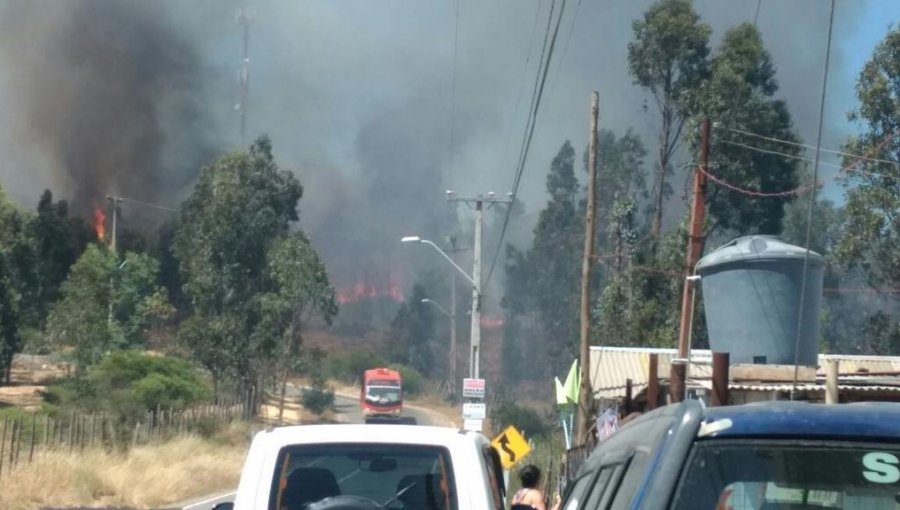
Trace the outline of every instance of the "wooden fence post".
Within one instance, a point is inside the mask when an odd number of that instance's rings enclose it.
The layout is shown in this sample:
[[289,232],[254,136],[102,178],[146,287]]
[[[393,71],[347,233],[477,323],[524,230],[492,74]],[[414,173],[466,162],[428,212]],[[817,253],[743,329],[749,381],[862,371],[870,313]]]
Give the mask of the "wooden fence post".
[[18,466],[18,462],[21,448],[22,434],[22,430],[24,425],[23,420],[24,422],[24,416],[20,416],[18,424],[18,431],[16,440],[15,455],[15,460],[14,465]]
[[51,421],[50,415],[48,413],[45,417],[44,437],[43,444],[44,451],[48,449],[49,439],[49,432]]
[[35,446],[36,426],[37,417],[37,413],[33,411],[32,418],[32,426],[30,442],[29,463],[33,461]]
[[70,453],[74,451],[74,438],[75,430],[76,416],[75,412],[72,412],[69,425],[69,436],[68,440]]
[[2,435],[0,438],[0,477],[2,477],[3,460],[5,456],[6,435],[7,433],[8,421],[5,417],[3,421]]

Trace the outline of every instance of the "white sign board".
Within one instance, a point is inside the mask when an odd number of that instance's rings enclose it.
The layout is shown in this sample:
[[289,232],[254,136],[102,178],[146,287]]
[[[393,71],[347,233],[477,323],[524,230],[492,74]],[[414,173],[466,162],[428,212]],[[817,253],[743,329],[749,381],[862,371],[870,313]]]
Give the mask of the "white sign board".
[[469,420],[467,419],[478,420],[482,420],[486,418],[486,404],[482,403],[463,403],[463,418]]
[[479,379],[465,378],[463,382],[463,398],[485,398],[485,379]]
[[466,419],[464,422],[464,430],[471,431],[482,432],[483,428],[483,424],[482,420],[472,419]]

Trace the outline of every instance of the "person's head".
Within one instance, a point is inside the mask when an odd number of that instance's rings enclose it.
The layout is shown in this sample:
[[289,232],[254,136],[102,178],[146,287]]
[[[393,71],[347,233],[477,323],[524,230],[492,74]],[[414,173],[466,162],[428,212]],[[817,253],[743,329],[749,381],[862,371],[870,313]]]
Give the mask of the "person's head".
[[540,480],[541,474],[539,468],[532,464],[530,464],[522,468],[519,475],[520,477],[522,487],[531,489],[537,487]]

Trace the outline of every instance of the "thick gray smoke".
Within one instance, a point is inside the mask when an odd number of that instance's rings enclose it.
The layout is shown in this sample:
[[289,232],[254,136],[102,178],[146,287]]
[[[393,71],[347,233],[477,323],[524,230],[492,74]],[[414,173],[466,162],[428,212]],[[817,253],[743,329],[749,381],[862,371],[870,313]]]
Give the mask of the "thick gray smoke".
[[[216,141],[209,139],[211,124],[203,99],[210,90],[197,46],[172,23],[164,9],[150,2],[105,2],[77,0],[64,2],[22,1],[4,3],[0,9],[0,60],[2,67],[4,125],[10,128],[7,153],[12,153],[19,166],[4,172],[15,180],[37,177],[58,194],[70,198],[75,210],[84,213],[95,203],[103,203],[106,194],[118,194],[150,202],[174,203],[172,194],[184,189],[202,162],[212,155]],[[27,191],[36,200],[38,188]]]
[[[457,218],[470,232],[472,215],[468,209],[448,210],[443,191],[450,188],[465,196],[510,188],[550,4],[548,0],[459,1],[459,35],[454,39],[457,2],[374,2],[367,0],[296,2],[292,0],[230,1],[161,0],[154,2],[0,0],[0,148],[9,159],[0,172],[0,184],[20,200],[34,202],[45,185],[83,207],[111,191],[172,206],[183,196],[198,168],[218,152],[238,146],[237,76],[242,50],[242,33],[233,16],[239,4],[251,6],[248,141],[263,132],[271,135],[279,163],[296,171],[307,189],[301,204],[302,224],[320,249],[339,288],[367,278],[374,286],[410,285],[427,263],[444,272],[444,263],[426,249],[400,245],[399,237],[414,234],[438,241],[451,232]],[[645,92],[633,85],[626,66],[627,44],[632,38],[631,24],[652,1],[568,1],[521,192],[528,211],[513,227],[513,240],[526,243],[535,213],[544,204],[544,180],[552,158],[566,138],[583,148],[587,138],[589,93],[601,91],[601,127],[621,133],[631,127],[642,135],[653,155],[658,119]],[[762,1],[758,23],[778,69],[778,78],[803,140],[814,143],[828,4],[820,0]],[[838,4],[824,146],[836,147],[848,130],[842,114],[852,106],[852,87],[858,72],[846,59],[859,12],[879,3],[875,0]],[[754,19],[756,0],[696,0],[696,8],[714,28],[714,45],[729,26]],[[682,211],[675,200],[672,217]]]

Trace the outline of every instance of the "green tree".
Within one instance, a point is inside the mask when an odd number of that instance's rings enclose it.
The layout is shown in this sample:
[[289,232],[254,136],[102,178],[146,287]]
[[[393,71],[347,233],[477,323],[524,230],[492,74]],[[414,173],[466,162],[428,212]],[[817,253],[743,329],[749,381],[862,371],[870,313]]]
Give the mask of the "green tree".
[[31,215],[17,208],[7,201],[5,196],[0,189],[0,286],[0,322],[0,380],[9,383],[10,371],[14,355],[22,350],[23,344],[23,329],[37,321],[34,304],[36,300],[36,283],[37,277],[34,246],[31,238],[28,234],[29,225],[32,220]]
[[70,216],[67,203],[64,199],[54,202],[52,193],[46,189],[40,198],[37,208],[37,213],[30,225],[29,234],[35,242],[37,284],[35,308],[40,327],[50,307],[59,298],[61,286],[71,268],[92,238],[92,233],[80,218]]
[[[725,131],[720,130],[711,138],[710,169],[717,176],[746,188],[766,193],[780,192],[796,188],[799,182],[798,167],[799,139],[794,130],[791,117],[785,102],[774,97],[778,90],[774,66],[757,30],[751,23],[744,23],[728,30],[710,64],[710,74],[697,93],[697,111],[725,125]],[[784,207],[794,199],[790,195],[755,198],[717,185],[710,185],[706,194],[712,232],[736,232],[742,235],[757,234],[778,235],[781,231]],[[699,153],[699,123],[693,123],[691,131],[691,149],[693,154]],[[729,127],[760,135],[753,137],[728,131]],[[747,145],[759,147],[763,150],[750,150]],[[765,138],[782,140],[788,143],[770,141]]]
[[273,290],[268,273],[269,252],[274,242],[287,236],[291,223],[298,221],[297,204],[304,190],[293,174],[278,167],[273,158],[270,141],[264,137],[254,142],[249,151],[229,154],[202,170],[199,180],[191,195],[182,206],[174,241],[174,252],[178,260],[184,291],[196,316],[183,338],[205,366],[218,375],[230,373],[238,378],[244,386],[256,384],[262,372],[262,363],[280,338],[262,337],[255,330],[263,321],[260,296]]
[[143,343],[145,330],[156,320],[161,318],[157,314],[166,308],[164,296],[157,284],[158,263],[147,254],[127,253],[123,262],[118,262],[117,256],[104,246],[91,244],[73,266],[61,289],[61,299],[52,308],[48,318],[47,334],[56,345],[73,347],[75,360],[80,372],[101,359],[103,355],[111,350],[138,346]]
[[421,301],[427,297],[424,286],[420,284],[415,284],[406,302],[400,307],[391,323],[389,349],[389,356],[392,361],[411,367],[424,374],[430,374],[434,371],[435,365],[432,345],[435,331],[433,313],[430,305]]
[[105,246],[91,244],[72,267],[69,276],[63,283],[61,289],[62,299],[51,308],[47,323],[47,333],[53,343],[59,346],[72,346],[76,365],[81,373],[89,366],[99,361],[103,354],[112,348],[114,343],[114,329],[111,324],[110,309],[112,298],[112,276],[117,267],[116,257]]
[[[310,312],[316,312],[329,325],[338,311],[333,288],[330,284],[325,267],[303,233],[296,234],[276,240],[269,251],[267,273],[272,289],[258,296],[261,319],[254,332],[253,339],[257,351],[275,364],[281,375],[281,411],[284,404],[289,372],[298,365],[295,360],[300,357],[299,348],[302,343],[301,329]],[[324,373],[319,366],[323,360],[317,359],[313,376]],[[307,355],[320,357],[318,351],[312,350]]]
[[880,161],[861,160],[848,156],[845,160],[845,165],[853,165],[843,181],[847,188],[845,208],[846,221],[838,247],[838,259],[848,267],[862,270],[871,284],[878,287],[900,285],[900,220],[897,215],[900,205],[900,140],[897,135],[900,130],[900,29],[896,28],[889,32],[863,67],[856,86],[859,108],[850,114],[850,118],[861,123],[864,132],[846,142],[845,149],[850,153],[861,154]]
[[633,22],[634,39],[628,46],[628,59],[629,71],[637,84],[650,91],[653,96],[660,116],[660,132],[658,146],[658,158],[654,188],[652,233],[655,237],[660,234],[664,199],[671,191],[667,182],[667,176],[671,171],[670,160],[678,148],[684,126],[691,113],[692,96],[708,73],[709,40],[711,29],[694,10],[690,0],[659,0],[648,9],[641,18]]
[[[870,59],[864,64],[856,84],[856,91],[860,106],[848,116],[860,125],[860,133],[847,141],[844,148],[847,153],[863,155],[869,159],[846,156],[843,164],[850,170],[844,175],[843,184],[847,187],[842,232],[836,248],[836,260],[847,274],[859,275],[862,285],[873,287],[900,287],[900,217],[896,214],[900,207],[900,131],[900,28],[894,27],[876,47]],[[895,312],[898,302],[895,297],[877,296],[862,311],[866,316],[862,331],[865,344],[858,346],[864,352],[872,352],[896,354],[898,325]]]

